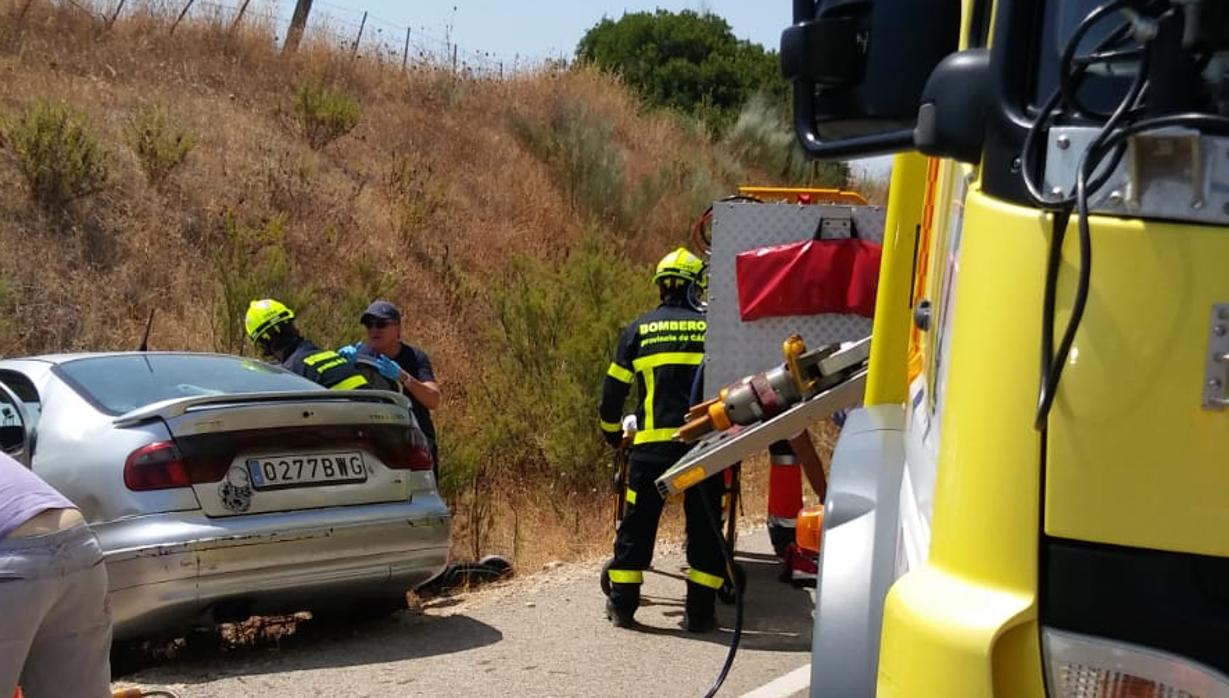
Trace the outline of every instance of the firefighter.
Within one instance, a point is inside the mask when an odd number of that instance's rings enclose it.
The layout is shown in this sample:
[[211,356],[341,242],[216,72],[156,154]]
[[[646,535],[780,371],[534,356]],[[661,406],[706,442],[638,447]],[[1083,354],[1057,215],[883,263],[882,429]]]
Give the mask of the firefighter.
[[[613,559],[607,569],[611,588],[606,608],[608,617],[617,627],[632,627],[639,602],[643,573],[651,563],[663,501],[653,482],[685,453],[688,446],[672,439],[676,430],[684,424],[694,374],[703,360],[706,320],[694,301],[705,284],[703,261],[682,247],[666,255],[658,264],[653,278],[659,290],[661,305],[634,321],[622,332],[604,382],[600,412],[600,425],[608,443],[617,448],[622,438],[621,411],[633,382],[639,388],[636,415],[639,428],[633,438],[625,495],[626,513],[617,530]],[[688,573],[686,606],[682,626],[690,632],[706,632],[715,628],[715,596],[725,580],[720,535],[711,522],[720,514],[721,478],[711,478],[685,492]]]
[[[273,298],[251,301],[245,316],[245,329],[248,336],[261,351],[279,361],[282,367],[307,378],[327,388],[338,390],[369,388],[369,382],[351,363],[334,351],[321,349],[300,334],[294,322],[295,314],[291,309]],[[398,368],[392,361],[384,359],[391,367],[379,367],[381,374]]]

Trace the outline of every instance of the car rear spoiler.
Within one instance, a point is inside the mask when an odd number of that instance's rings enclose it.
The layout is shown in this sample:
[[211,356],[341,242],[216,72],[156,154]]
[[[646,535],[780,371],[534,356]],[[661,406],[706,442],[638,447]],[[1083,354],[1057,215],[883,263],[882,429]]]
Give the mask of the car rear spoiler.
[[391,404],[409,410],[410,402],[404,395],[382,390],[322,390],[318,391],[287,391],[206,395],[167,399],[138,408],[118,416],[112,422],[117,427],[129,427],[157,418],[168,420],[181,416],[187,412],[227,405],[292,402],[321,402],[350,401]]

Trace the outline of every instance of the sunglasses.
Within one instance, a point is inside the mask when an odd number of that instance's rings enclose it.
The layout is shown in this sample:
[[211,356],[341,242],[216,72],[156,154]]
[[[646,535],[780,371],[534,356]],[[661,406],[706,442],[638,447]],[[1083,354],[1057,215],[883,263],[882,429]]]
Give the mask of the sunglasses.
[[372,328],[383,329],[391,325],[397,324],[389,320],[379,319],[375,320],[369,320],[362,323],[366,328]]

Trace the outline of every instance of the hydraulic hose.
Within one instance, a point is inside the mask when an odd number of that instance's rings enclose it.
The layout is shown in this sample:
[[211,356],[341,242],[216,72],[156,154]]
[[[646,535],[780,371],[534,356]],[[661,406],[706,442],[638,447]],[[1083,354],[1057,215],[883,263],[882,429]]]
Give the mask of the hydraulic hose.
[[733,663],[740,643],[743,624],[743,590],[734,571],[733,552],[722,537],[721,526],[707,497],[701,497],[702,504],[711,527],[720,545],[726,567],[726,573],[734,587],[736,612],[736,618],[732,636],[726,658],[718,675],[711,686],[705,694],[705,698],[712,698],[722,686],[728,675]]

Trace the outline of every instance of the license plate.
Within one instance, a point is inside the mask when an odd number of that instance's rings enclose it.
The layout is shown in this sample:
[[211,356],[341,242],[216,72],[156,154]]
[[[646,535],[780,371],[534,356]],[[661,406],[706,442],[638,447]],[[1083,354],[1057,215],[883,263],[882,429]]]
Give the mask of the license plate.
[[355,483],[367,481],[367,471],[361,454],[357,453],[324,454],[276,456],[248,459],[246,464],[254,489],[264,490],[344,483]]

